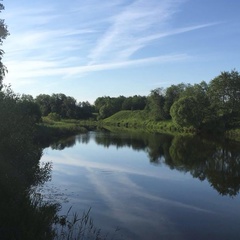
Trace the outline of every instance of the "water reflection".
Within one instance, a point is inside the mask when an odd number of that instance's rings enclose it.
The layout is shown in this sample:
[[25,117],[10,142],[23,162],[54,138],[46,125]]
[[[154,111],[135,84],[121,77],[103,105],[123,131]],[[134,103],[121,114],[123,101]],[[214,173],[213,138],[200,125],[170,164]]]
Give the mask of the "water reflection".
[[236,196],[239,192],[240,186],[240,163],[239,159],[240,155],[240,152],[236,143],[230,142],[226,140],[221,142],[217,142],[209,141],[205,139],[197,137],[175,137],[170,148],[170,153],[172,160],[172,167],[173,167],[181,171],[190,172],[192,176],[201,180],[207,179],[211,186],[218,191],[222,195]]
[[[165,164],[171,169],[175,169],[182,172],[189,172],[194,178],[198,178],[200,181],[207,180],[214,189],[218,191],[221,195],[235,196],[239,193],[240,185],[240,153],[239,144],[222,139],[222,141],[217,141],[196,136],[173,136],[162,134],[150,134],[137,131],[132,131],[120,132],[116,130],[102,132],[102,131],[94,133],[94,139],[97,144],[108,148],[115,145],[117,149],[125,147],[129,147],[136,151],[143,151],[147,153],[150,163],[156,165]],[[63,140],[50,146],[54,149],[62,149],[74,146],[76,142],[86,144],[88,143],[91,137],[91,132],[85,134],[79,135],[74,138],[69,138],[64,141]]]
[[61,139],[50,144],[50,147],[55,150],[65,150],[63,149],[73,147],[77,144],[75,143],[87,144],[89,142],[90,138],[89,134],[87,133],[85,134],[78,135],[76,136],[72,136],[67,138]]

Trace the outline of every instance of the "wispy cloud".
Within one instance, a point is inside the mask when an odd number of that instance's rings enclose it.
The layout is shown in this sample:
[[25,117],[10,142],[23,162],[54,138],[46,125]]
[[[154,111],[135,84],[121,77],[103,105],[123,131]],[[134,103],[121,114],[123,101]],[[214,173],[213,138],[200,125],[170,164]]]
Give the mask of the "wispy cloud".
[[6,62],[7,65],[10,66],[9,71],[9,76],[13,79],[17,78],[24,80],[42,77],[47,76],[47,77],[54,76],[75,76],[80,74],[93,72],[100,71],[117,69],[122,68],[134,67],[152,64],[182,61],[190,58],[184,54],[180,54],[178,55],[169,55],[157,57],[144,58],[135,60],[120,61],[111,63],[107,63],[90,65],[79,66],[73,67],[64,67],[64,62],[48,61],[40,61],[36,60],[24,61],[20,63],[16,61]]
[[131,57],[132,54],[145,46],[144,44],[139,42],[138,40],[149,35],[159,31],[163,30],[165,22],[171,17],[174,12],[176,8],[176,1],[155,1],[151,0],[146,3],[146,1],[138,0],[127,6],[124,9],[114,16],[112,16],[112,21],[109,26],[97,42],[96,47],[91,51],[89,55],[90,63],[93,64],[96,62],[103,60],[119,60],[119,58],[122,60]]
[[[19,7],[4,16],[9,24],[11,35],[6,41],[4,45],[4,49],[6,53],[5,62],[9,70],[9,74],[7,78],[14,82],[27,78],[60,76],[64,78],[75,76],[81,73],[89,73],[91,72],[140,66],[148,64],[184,61],[190,57],[185,53],[171,53],[163,55],[151,55],[145,56],[140,52],[152,44],[152,42],[173,35],[180,34],[212,26],[216,23],[209,23],[177,28],[171,27],[171,20],[174,16],[183,0],[153,0],[115,1],[114,3],[107,1],[102,1],[100,5],[96,0],[87,0],[83,6],[78,0],[75,4],[70,6],[62,11],[58,11],[62,6],[53,5],[52,3],[44,8],[42,7],[38,9],[23,7]],[[136,53],[141,53],[137,57]]]

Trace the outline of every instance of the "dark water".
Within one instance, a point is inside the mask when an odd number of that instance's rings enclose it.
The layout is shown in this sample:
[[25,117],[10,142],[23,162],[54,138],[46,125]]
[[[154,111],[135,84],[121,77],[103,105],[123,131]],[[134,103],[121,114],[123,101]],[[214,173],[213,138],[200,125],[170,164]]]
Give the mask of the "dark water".
[[0,138],[0,240],[32,240],[53,239],[55,233],[52,228],[52,224],[58,209],[58,205],[50,204],[41,201],[41,196],[35,192],[35,189],[43,184],[51,178],[51,166],[48,162],[45,165],[39,164],[40,159],[42,155],[42,149],[34,144],[31,137],[20,132],[18,134],[5,136],[2,134]]
[[96,225],[106,232],[112,233],[116,227],[121,228],[116,238],[137,240],[146,239],[214,239],[219,240],[224,239],[240,239],[240,200],[239,196],[240,182],[240,144],[230,142],[225,140],[217,141],[194,137],[174,137],[158,134],[149,134],[138,132],[118,132],[100,131],[79,135],[66,141],[59,142],[44,150],[41,162],[52,162],[52,180],[44,185],[45,198],[60,202],[62,206],[60,214],[65,214],[72,205],[72,210],[80,213],[87,210],[91,207],[91,214]]

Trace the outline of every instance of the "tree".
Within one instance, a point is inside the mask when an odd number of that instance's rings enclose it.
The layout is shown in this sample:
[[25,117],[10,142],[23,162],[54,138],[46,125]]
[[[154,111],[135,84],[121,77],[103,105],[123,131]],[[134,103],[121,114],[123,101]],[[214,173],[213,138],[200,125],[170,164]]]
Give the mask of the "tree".
[[212,107],[216,108],[218,110],[217,113],[219,117],[224,117],[227,123],[228,122],[229,122],[232,117],[235,116],[239,116],[240,114],[239,103],[240,105],[240,75],[238,71],[233,70],[230,72],[223,72],[218,76],[211,81],[209,85],[208,94],[209,97],[211,102]]
[[30,117],[34,120],[33,121],[37,123],[41,121],[41,111],[39,106],[35,101],[34,103],[34,98],[30,95],[23,94],[19,100],[18,103],[21,108],[22,113],[29,117]]
[[[0,45],[2,45],[3,41],[9,34],[7,27],[3,19],[0,19]],[[3,86],[2,83],[4,77],[7,70],[3,63],[2,64],[2,59],[4,52],[1,48],[0,50],[0,90],[1,90]],[[0,3],[0,11],[1,13],[3,9],[4,11],[4,7],[3,4]]]
[[181,95],[184,91],[186,87],[186,85],[182,83],[177,85],[172,85],[166,89],[165,96],[164,109],[165,115],[166,113],[166,118],[169,119],[171,118],[170,113],[170,109],[174,102],[178,100],[179,99]]
[[43,116],[47,116],[51,111],[51,96],[46,94],[41,94],[37,96],[35,100],[38,105],[39,105],[41,112]]
[[124,96],[114,97],[104,96],[106,97],[100,97],[96,99],[95,104],[94,102],[97,111],[99,111],[98,115],[98,119],[103,119],[112,115],[121,110],[122,110],[122,106],[125,100],[125,98]]
[[146,106],[146,101],[147,101],[145,96],[134,95],[132,98],[132,109],[135,110],[143,110]]
[[151,91],[151,92],[147,99],[147,104],[146,109],[149,111],[150,115],[151,118],[157,121],[166,119],[166,114],[164,110],[165,98],[164,94],[164,90],[162,88],[158,88],[156,89]]
[[206,107],[202,105],[195,97],[191,96],[189,97],[183,97],[181,98],[173,104],[170,110],[170,113],[174,122],[182,127],[189,127],[200,128],[203,123],[204,118],[205,116],[204,112]]
[[147,100],[145,96],[134,95],[132,98],[132,96],[125,98],[122,104],[122,110],[143,110],[146,106],[146,104]]
[[122,110],[132,110],[132,97],[127,97],[123,102],[122,106]]
[[78,103],[77,116],[78,119],[87,119],[93,116],[94,115],[92,115],[95,109],[94,106],[92,106],[88,101],[84,102],[85,101]]

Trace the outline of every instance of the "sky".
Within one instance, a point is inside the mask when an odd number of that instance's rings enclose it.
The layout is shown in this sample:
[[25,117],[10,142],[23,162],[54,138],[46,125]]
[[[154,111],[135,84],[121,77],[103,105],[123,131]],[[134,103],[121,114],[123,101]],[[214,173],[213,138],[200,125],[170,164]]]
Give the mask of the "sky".
[[240,58],[240,0],[234,0],[93,0],[72,0],[68,1],[58,0],[43,0],[39,1],[25,0],[2,1],[6,9],[1,14],[0,18],[5,20],[10,34],[1,47],[5,52],[3,62],[8,69],[8,74],[4,80],[4,84],[11,84],[12,88],[16,93],[29,94],[35,97],[40,94],[46,94],[61,93],[73,97],[78,101],[88,101],[92,104],[99,97],[105,96],[116,97],[120,96],[149,95],[150,91],[160,87],[164,88],[181,83],[195,84],[204,81],[208,82],[223,71],[239,70]]

